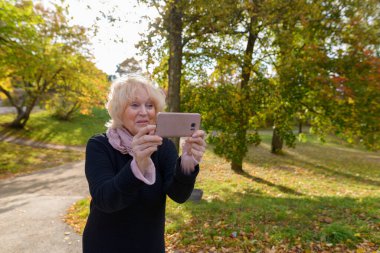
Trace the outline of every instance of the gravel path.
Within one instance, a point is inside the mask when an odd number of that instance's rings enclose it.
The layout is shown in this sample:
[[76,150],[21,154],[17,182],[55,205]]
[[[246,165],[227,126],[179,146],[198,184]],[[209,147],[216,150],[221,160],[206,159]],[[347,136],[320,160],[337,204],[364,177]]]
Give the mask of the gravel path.
[[64,223],[62,219],[65,214],[68,207],[78,200],[88,196],[88,188],[84,173],[84,162],[72,163],[26,175],[0,180],[0,252],[15,253],[41,253],[45,252],[54,253],[73,253],[82,252],[82,245],[81,236],[77,235],[71,228]]

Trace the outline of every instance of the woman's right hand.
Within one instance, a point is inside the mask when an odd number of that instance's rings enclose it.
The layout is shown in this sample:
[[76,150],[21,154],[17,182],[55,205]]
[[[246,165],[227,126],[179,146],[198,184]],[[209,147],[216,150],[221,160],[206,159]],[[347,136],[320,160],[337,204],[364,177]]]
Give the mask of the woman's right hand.
[[153,125],[148,125],[145,127],[140,129],[137,134],[133,137],[132,144],[132,149],[134,156],[135,162],[136,160],[137,165],[144,175],[145,169],[150,165],[150,155],[157,150],[158,146],[162,144],[162,137],[153,134],[157,126]]

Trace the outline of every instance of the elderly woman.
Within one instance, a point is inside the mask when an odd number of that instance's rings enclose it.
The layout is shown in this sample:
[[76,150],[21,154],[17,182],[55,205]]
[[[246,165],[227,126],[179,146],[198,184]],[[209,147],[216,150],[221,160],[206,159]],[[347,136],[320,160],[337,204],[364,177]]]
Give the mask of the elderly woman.
[[165,252],[164,237],[166,195],[178,203],[186,202],[192,191],[199,169],[199,163],[205,151],[204,131],[199,130],[186,140],[182,150],[187,150],[178,158],[176,147],[170,140],[154,135],[156,114],[164,109],[165,98],[162,92],[153,87],[149,81],[139,76],[129,76],[113,83],[107,104],[107,108],[111,119],[106,133],[93,136],[88,142],[86,152],[85,172],[92,198],[90,208],[90,212],[83,235],[83,252],[103,252],[107,253],[120,252],[146,253],[151,252]]

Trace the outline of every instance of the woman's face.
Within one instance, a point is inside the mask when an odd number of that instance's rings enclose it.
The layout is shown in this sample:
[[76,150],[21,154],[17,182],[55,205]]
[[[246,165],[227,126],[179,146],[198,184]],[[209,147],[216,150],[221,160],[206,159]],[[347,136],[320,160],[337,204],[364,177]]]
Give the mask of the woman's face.
[[142,89],[138,89],[136,92],[135,97],[127,106],[123,114],[123,125],[132,135],[136,135],[139,130],[149,124],[155,124],[156,112],[155,107],[148,94],[146,90]]

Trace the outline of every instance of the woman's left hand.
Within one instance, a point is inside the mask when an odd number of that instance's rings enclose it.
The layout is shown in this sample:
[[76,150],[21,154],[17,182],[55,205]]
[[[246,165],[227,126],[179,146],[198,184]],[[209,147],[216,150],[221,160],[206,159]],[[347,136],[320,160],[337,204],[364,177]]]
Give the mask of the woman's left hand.
[[205,137],[205,132],[202,130],[197,130],[192,136],[187,138],[185,141],[184,145],[182,146],[182,150],[191,156],[192,155],[198,163],[200,162],[203,156],[206,149],[206,143],[204,139]]

